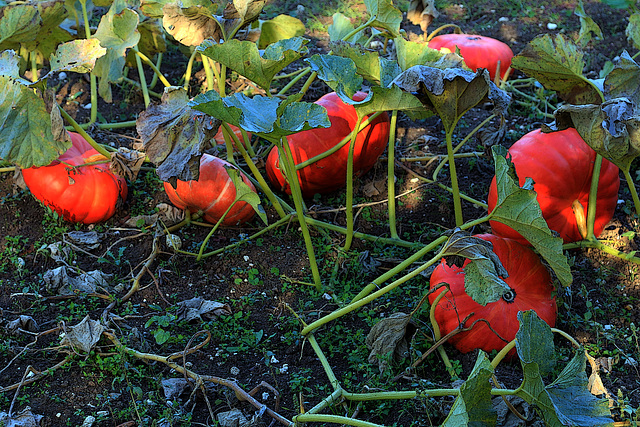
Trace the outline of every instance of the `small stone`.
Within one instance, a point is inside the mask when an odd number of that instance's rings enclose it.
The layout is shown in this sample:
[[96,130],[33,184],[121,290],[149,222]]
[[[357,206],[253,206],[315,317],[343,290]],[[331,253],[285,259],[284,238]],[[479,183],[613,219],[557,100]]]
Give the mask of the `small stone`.
[[270,363],[275,364],[279,363],[279,361],[275,356],[271,356]]
[[635,367],[639,364],[638,363],[634,358],[631,357],[628,357],[625,361],[625,365],[629,365],[633,367]]
[[58,79],[60,80],[64,80],[67,79],[67,73],[65,72],[60,72],[58,75]]
[[234,366],[235,367],[231,367],[230,370],[231,375],[235,376],[239,374],[240,373],[240,369],[239,368]]
[[82,107],[87,110],[88,110],[92,108],[92,104],[90,103],[88,103]]
[[505,16],[501,17],[498,20],[498,22],[508,22],[509,20],[509,18],[507,17],[503,17]]
[[84,420],[81,427],[92,427],[94,423],[96,420],[96,418],[92,416],[87,416]]
[[558,28],[558,25],[554,23],[548,23],[547,25],[547,29],[552,30],[554,30]]

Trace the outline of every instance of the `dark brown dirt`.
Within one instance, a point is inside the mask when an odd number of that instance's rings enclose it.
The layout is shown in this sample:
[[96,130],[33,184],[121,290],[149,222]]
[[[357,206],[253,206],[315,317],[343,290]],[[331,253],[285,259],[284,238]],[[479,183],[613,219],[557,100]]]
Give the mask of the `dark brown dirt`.
[[[198,262],[191,257],[174,254],[161,239],[161,252],[142,277],[140,290],[126,302],[120,301],[152,251],[153,234],[123,226],[128,218],[169,200],[151,171],[143,171],[120,210],[105,225],[77,226],[56,221],[27,191],[17,189],[10,174],[0,174],[0,244],[0,280],[0,323],[27,314],[37,321],[39,332],[76,325],[86,314],[95,319],[119,316],[107,324],[124,345],[141,352],[166,356],[198,345],[207,330],[215,339],[185,358],[174,361],[200,374],[235,380],[246,392],[266,382],[280,394],[277,402],[272,389],[263,386],[254,397],[289,419],[329,395],[332,389],[311,345],[300,336],[300,324],[293,312],[308,324],[349,302],[331,300],[331,294],[373,280],[412,252],[356,240],[349,255],[337,250],[344,242],[343,235],[311,228],[322,276],[327,278],[327,292],[317,292],[305,284],[311,281],[307,252],[296,222],[268,233],[240,247]],[[141,361],[116,349],[108,339],[101,339],[91,356],[71,354],[60,346],[60,331],[34,339],[32,333],[0,336],[0,391],[0,412],[7,411],[15,395],[14,412],[30,406],[34,413],[44,415],[42,426],[81,425],[87,415],[106,411],[94,426],[175,425],[216,425],[210,416],[237,407],[252,415],[257,409],[238,401],[226,386],[207,386],[207,395],[190,387],[172,403],[165,400],[160,381],[181,376],[159,361]],[[571,289],[558,291],[559,311],[558,327],[574,336],[596,359],[612,362],[611,370],[602,374],[604,385],[613,396],[621,396],[629,409],[640,407],[640,372],[623,360],[640,359],[637,335],[624,337],[614,332],[640,325],[640,270],[634,265],[596,250],[575,250],[570,252],[575,277]],[[557,0],[540,1],[517,15],[504,1],[463,0],[445,8],[431,28],[454,21],[466,31],[496,37],[508,43],[516,53],[538,34],[551,31],[545,25],[553,19],[568,36],[580,29],[573,2]],[[377,366],[367,365],[367,348],[341,345],[339,341],[362,344],[373,320],[394,312],[414,309],[422,294],[410,301],[402,293],[368,306],[322,328],[315,334],[335,373],[351,392],[365,392],[381,384],[370,377],[379,375]],[[112,275],[121,289],[96,295],[80,295],[61,300],[44,290],[43,273],[60,265],[39,249],[63,237],[56,227],[72,230],[98,230],[104,238],[99,247],[86,253],[76,251],[69,265],[81,272],[97,269]],[[411,180],[416,174],[431,176],[433,165],[407,162],[396,170],[399,192],[416,189],[399,199],[398,220],[400,236],[407,241],[428,242],[455,225],[450,198]],[[415,426],[439,424],[453,402],[445,398],[396,403],[335,406],[336,415],[359,413],[359,418],[386,425]],[[595,41],[588,49],[587,74],[594,77],[608,59],[630,47],[624,35],[628,13],[588,0],[585,10],[601,27],[606,38]],[[388,238],[385,179],[387,162],[381,162],[356,184],[358,202],[381,202],[359,212],[355,230]],[[175,304],[196,296],[228,304],[237,322],[222,317],[215,321],[170,324],[172,339],[159,346],[152,335],[158,327],[153,317],[176,313]],[[443,132],[436,118],[416,123],[402,117],[398,132],[398,157],[423,152],[442,153]],[[462,187],[473,197],[484,200],[494,170],[488,149],[474,139],[465,150],[484,149],[485,155],[457,165]],[[601,238],[624,253],[639,250],[638,220],[623,202]],[[127,85],[115,90],[113,104],[99,103],[99,111],[110,121],[132,120],[143,108],[140,93]],[[58,88],[58,102],[80,123],[87,118],[88,83],[74,78]],[[384,391],[402,390],[419,380],[435,387],[450,387],[450,379],[436,357],[425,362],[409,380],[386,381]],[[208,250],[223,247],[264,227],[256,218],[244,227],[219,230],[209,243]],[[525,117],[517,112],[508,116],[506,146],[547,119]],[[191,225],[178,233],[188,251],[196,251],[210,229]],[[130,147],[133,129],[109,133],[93,129],[91,133],[102,141]],[[72,360],[46,377],[15,390],[28,369],[43,372],[67,358]],[[497,375],[508,388],[522,381],[518,365],[500,365]],[[345,196],[339,192],[307,201],[317,209],[341,207]],[[8,258],[9,236],[26,241],[15,255],[24,260],[25,269],[18,271]],[[457,136],[462,137],[489,114],[478,108],[468,114]],[[450,358],[458,361],[464,379],[475,363],[476,354],[462,355],[447,347]],[[358,265],[358,255],[367,250],[381,263],[369,271]],[[165,58],[163,70],[171,81],[179,81],[180,73],[174,65],[177,58]],[[344,226],[344,212],[318,213],[317,218]],[[480,217],[485,213],[465,201],[466,220]],[[366,197],[365,186],[373,181],[381,193]],[[416,339],[414,346],[420,353],[427,349],[425,338]],[[321,93],[326,87],[314,84],[309,98]],[[621,186],[620,200],[630,200],[629,190]],[[624,409],[618,400],[614,409],[620,420]],[[267,207],[270,224],[276,220],[275,212]],[[407,32],[420,33],[419,27],[407,25]],[[271,425],[266,415],[257,425]],[[569,345],[556,341],[567,355]],[[423,336],[430,334],[422,317]],[[481,226],[473,232],[488,232],[488,226]],[[69,102],[69,97],[82,90],[83,94]],[[196,80],[191,94],[200,91]]]

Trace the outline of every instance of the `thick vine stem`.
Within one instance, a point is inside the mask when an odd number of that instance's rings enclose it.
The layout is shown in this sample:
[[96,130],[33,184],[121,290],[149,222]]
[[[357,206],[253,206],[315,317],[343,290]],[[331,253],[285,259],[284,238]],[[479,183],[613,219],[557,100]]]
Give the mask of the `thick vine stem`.
[[632,262],[640,265],[640,257],[635,256],[633,252],[629,253],[622,252],[603,243],[597,239],[593,238],[594,239],[587,239],[580,241],[572,243],[568,243],[563,245],[563,249],[566,250],[580,248],[592,248],[597,249],[608,254],[613,255],[624,260]]
[[437,28],[426,37],[425,41],[428,42],[440,32],[445,29],[454,27],[454,33],[461,34],[462,32],[461,28],[458,25],[454,24],[446,24]]
[[[434,334],[434,338],[437,344],[442,338],[441,333],[439,326],[435,317],[435,309],[438,305],[441,299],[450,291],[447,284],[438,284],[438,286],[444,286],[448,288],[440,292],[434,301],[431,305],[430,310],[430,321]],[[438,345],[437,350],[442,359],[445,366],[452,378],[458,378],[448,356],[442,345]]]
[[347,208],[346,213],[346,217],[347,231],[345,243],[343,249],[346,253],[349,250],[352,243],[355,224],[353,213],[353,179],[354,175],[353,167],[355,146],[358,130],[363,119],[364,118],[359,116],[354,129],[351,134],[351,138],[347,163],[346,184],[346,199],[345,203]]
[[74,130],[82,136],[94,149],[107,158],[110,159],[111,155],[109,151],[99,144],[90,136],[87,133],[64,109],[60,108],[59,110],[62,116],[66,121],[70,123]]
[[[150,103],[149,91],[146,80],[146,76],[145,76],[141,58],[139,55],[136,55],[135,58],[137,68],[140,81],[140,88],[142,92],[145,108],[148,108]],[[137,51],[137,47],[134,47],[134,51]]]
[[[154,76],[156,81],[158,79],[162,82],[165,87],[170,87],[171,84],[166,78],[155,64],[145,55],[136,48],[134,48],[135,54],[151,68],[154,72]],[[149,87],[151,88],[155,86],[153,79]],[[162,53],[159,54],[159,61],[160,63]]]
[[388,148],[387,171],[387,189],[388,211],[388,217],[391,238],[395,239],[399,239],[397,228],[396,219],[395,185],[395,140],[398,110],[393,110],[391,114],[390,131],[389,135]]
[[630,191],[636,212],[636,214],[640,219],[640,199],[636,188],[633,180],[628,169],[621,169],[624,175]]
[[586,226],[586,239],[595,239],[594,228],[597,206],[597,196],[598,188],[603,157],[599,154],[597,154],[595,160],[593,168],[587,209]]
[[[98,84],[97,77],[93,71],[90,72],[90,100],[91,104],[90,115],[90,121],[82,126],[83,128],[87,128],[97,121],[97,116],[98,92]],[[91,32],[87,8],[87,0],[80,0],[83,18],[83,24],[85,28],[85,38],[90,40],[91,36]]]

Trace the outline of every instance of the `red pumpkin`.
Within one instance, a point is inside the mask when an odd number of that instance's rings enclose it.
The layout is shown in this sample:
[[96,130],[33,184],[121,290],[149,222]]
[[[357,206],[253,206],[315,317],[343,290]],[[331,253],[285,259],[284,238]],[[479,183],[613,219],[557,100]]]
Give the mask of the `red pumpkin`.
[[[357,115],[354,107],[341,101],[337,94],[332,92],[321,97],[316,103],[326,108],[331,125],[329,128],[319,128],[300,132],[287,137],[295,164],[299,164],[334,147],[354,129],[357,122]],[[333,154],[297,171],[300,185],[304,196],[308,197],[318,193],[327,193],[345,186],[349,151],[349,142]],[[374,119],[372,123],[362,130],[358,135],[355,142],[353,160],[354,176],[362,175],[371,169],[388,144],[390,123],[388,115],[384,113]],[[273,184],[290,194],[290,189],[279,166],[279,151],[275,146],[268,155],[266,169],[268,177]],[[363,100],[367,95],[358,91],[353,98],[357,101]]]
[[448,34],[436,36],[428,42],[428,46],[433,49],[440,50],[446,49],[451,52],[456,52],[457,47],[467,66],[474,71],[480,68],[486,68],[489,72],[491,80],[494,80],[497,72],[498,62],[500,63],[500,77],[504,78],[514,55],[510,47],[506,44],[498,40],[491,38],[477,35],[461,34]]
[[[542,214],[551,230],[556,230],[566,243],[579,241],[584,239],[579,230],[574,209],[582,207],[586,219],[589,194],[596,152],[587,145],[575,129],[570,128],[558,132],[546,133],[536,130],[525,135],[508,150],[519,179],[519,185],[523,185],[527,177],[532,178]],[[594,232],[597,237],[613,216],[617,204],[620,181],[618,167],[604,158],[602,163],[597,198]],[[530,245],[522,236],[511,228],[497,221],[491,221],[492,230],[494,234],[515,239],[526,245]],[[488,202],[489,213],[493,210],[497,202],[497,191],[495,176],[489,189]]]
[[[223,126],[220,126],[217,132],[214,137],[215,142],[219,145],[225,144],[224,136],[223,131]],[[229,126],[233,132],[241,142],[244,141],[243,137],[242,132],[239,128],[235,126],[230,124]],[[251,134],[249,132],[248,135],[249,139],[251,138]]]
[[[200,161],[199,180],[184,181],[178,180],[175,190],[168,181],[164,183],[165,190],[172,203],[179,208],[194,213],[203,210],[203,218],[210,223],[217,223],[222,216],[235,200],[236,191],[225,167],[234,167],[229,163],[216,157],[204,153]],[[240,225],[252,219],[255,212],[251,205],[240,200],[231,209],[223,220],[222,225],[229,226]],[[244,182],[255,192],[255,188],[245,175],[239,172]]]
[[72,146],[56,160],[47,166],[41,167],[33,167],[21,170],[24,180],[34,197],[63,217],[66,221],[90,224],[105,221],[115,213],[118,196],[125,200],[128,192],[126,181],[110,172],[108,163],[72,168],[67,165],[78,166],[88,163],[107,159],[96,150],[79,134],[70,132]]
[[[465,276],[463,268],[451,266],[443,259],[431,275],[430,282],[431,289],[443,282],[448,284],[451,290],[440,301],[435,309],[435,317],[443,336],[458,328],[460,322],[471,313],[475,313],[465,322],[465,327],[469,327],[478,319],[485,319],[496,333],[493,332],[485,322],[477,322],[470,331],[458,333],[449,340],[460,352],[465,353],[478,348],[486,352],[500,350],[508,343],[503,340],[512,341],[520,326],[516,315],[520,311],[535,310],[539,317],[552,327],[555,323],[557,310],[550,274],[533,251],[511,239],[507,239],[488,234],[475,236],[493,243],[493,250],[499,258],[509,274],[509,278],[503,278],[512,289],[499,300],[482,307],[466,294],[464,282]],[[447,288],[443,288],[429,295],[429,300],[432,305],[437,296]],[[471,262],[465,259],[464,266]]]

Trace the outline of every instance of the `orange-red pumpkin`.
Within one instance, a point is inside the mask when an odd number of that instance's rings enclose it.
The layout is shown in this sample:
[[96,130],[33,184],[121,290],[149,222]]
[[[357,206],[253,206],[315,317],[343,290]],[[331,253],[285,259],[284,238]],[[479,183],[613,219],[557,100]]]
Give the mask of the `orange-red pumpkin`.
[[[178,180],[175,190],[168,181],[164,183],[165,190],[170,200],[176,207],[193,213],[203,211],[203,218],[210,223],[217,223],[234,201],[236,196],[236,190],[226,168],[233,167],[230,163],[208,154],[203,154],[200,161],[199,180],[184,181]],[[223,220],[222,225],[229,226],[240,225],[252,219],[255,212],[251,205],[239,200],[231,209]],[[255,192],[255,187],[244,174],[240,172],[243,181]]]
[[105,221],[115,213],[118,198],[126,199],[128,190],[125,179],[117,176],[110,172],[108,163],[86,166],[82,166],[83,164],[107,159],[96,150],[79,134],[70,131],[72,146],[56,160],[44,167],[33,167],[21,170],[25,182],[34,197],[63,217],[66,221],[90,224]]

